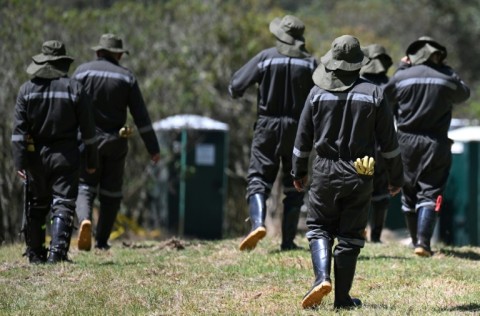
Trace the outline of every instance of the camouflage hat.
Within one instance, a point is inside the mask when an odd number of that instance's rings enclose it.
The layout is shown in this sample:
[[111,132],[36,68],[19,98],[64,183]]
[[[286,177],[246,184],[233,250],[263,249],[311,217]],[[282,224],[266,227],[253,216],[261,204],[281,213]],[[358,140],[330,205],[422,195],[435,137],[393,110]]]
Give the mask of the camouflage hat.
[[358,39],[350,35],[344,35],[335,39],[331,45],[331,49],[321,58],[321,62],[328,70],[336,70],[338,69],[348,71],[352,71],[360,69],[363,66],[368,63],[369,59],[364,54],[361,49]]
[[367,57],[370,58],[370,62],[361,68],[360,74],[365,74],[363,73],[373,74],[386,73],[393,63],[392,59],[387,53],[386,49],[382,46],[378,44],[372,44],[362,48],[362,50]]
[[43,43],[41,53],[36,55],[32,57],[32,63],[27,67],[26,72],[31,75],[36,76],[41,73],[44,77],[51,78],[65,75],[68,71],[68,66],[72,63],[74,59],[66,54],[66,49],[64,43],[60,41],[56,40],[50,40]]
[[427,36],[423,36],[411,43],[406,50],[406,54],[409,58],[412,64],[415,65],[421,64],[428,60],[433,53],[438,52],[441,54],[441,60],[443,61],[447,55],[447,51],[445,47],[441,45],[432,38]]
[[123,48],[123,43],[122,39],[117,36],[116,35],[111,33],[106,33],[108,34],[104,34],[100,37],[99,44],[91,49],[95,51],[104,50],[115,53],[124,53],[129,54],[129,51]]
[[304,35],[305,26],[303,22],[298,18],[294,16],[290,15],[285,15],[282,19],[278,18],[278,17],[271,21],[269,28],[270,32],[275,35],[277,39],[283,42],[291,45],[295,44],[295,40],[299,40],[304,42],[303,33]]

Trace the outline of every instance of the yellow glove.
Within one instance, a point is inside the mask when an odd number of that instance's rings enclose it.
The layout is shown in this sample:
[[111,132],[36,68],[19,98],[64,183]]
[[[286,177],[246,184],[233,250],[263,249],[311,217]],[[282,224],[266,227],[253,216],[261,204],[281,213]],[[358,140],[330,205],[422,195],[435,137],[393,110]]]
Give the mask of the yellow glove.
[[130,127],[126,125],[120,129],[119,132],[119,136],[123,138],[128,138],[133,132],[133,128]]
[[354,162],[354,166],[358,174],[365,175],[373,175],[374,171],[374,166],[375,162],[373,157],[364,156],[366,157],[362,158],[364,159],[358,158]]

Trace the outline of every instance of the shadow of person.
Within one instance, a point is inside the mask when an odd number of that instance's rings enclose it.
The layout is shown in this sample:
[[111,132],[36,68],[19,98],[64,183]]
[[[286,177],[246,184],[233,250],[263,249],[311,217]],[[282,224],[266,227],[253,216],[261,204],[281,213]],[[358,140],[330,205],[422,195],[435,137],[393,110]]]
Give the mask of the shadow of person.
[[462,251],[451,249],[442,249],[438,252],[444,255],[464,259],[476,261],[480,261],[480,253],[475,252],[470,250],[466,251]]

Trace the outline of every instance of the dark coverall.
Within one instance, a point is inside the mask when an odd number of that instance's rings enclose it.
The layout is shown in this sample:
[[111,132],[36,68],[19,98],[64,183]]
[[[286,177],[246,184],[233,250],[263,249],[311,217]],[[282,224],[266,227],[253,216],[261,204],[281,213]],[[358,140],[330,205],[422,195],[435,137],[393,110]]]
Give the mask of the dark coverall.
[[[29,182],[30,206],[25,218],[27,225],[26,231],[27,255],[30,259],[34,256],[42,257],[46,255],[45,242],[45,219],[50,210],[52,219],[50,252],[55,253],[65,261],[69,247],[75,213],[75,202],[78,190],[79,163],[80,157],[77,137],[79,128],[85,148],[85,166],[93,170],[96,166],[95,129],[90,99],[83,89],[80,83],[67,77],[48,79],[36,77],[25,83],[21,86],[16,103],[12,138],[14,162],[17,170],[26,170],[27,177]],[[27,138],[33,139],[33,148],[28,145]]]
[[[393,109],[397,124],[398,140],[401,151],[405,174],[405,184],[402,190],[402,210],[406,216],[413,243],[416,244],[417,231],[416,214],[417,210],[423,207],[431,209],[435,209],[437,197],[443,193],[449,173],[451,162],[451,142],[448,138],[448,131],[452,115],[453,104],[460,103],[468,99],[470,94],[470,90],[454,71],[446,65],[439,66],[432,63],[428,63],[412,66],[402,63],[385,88],[385,92]],[[415,223],[409,221],[408,217],[415,217]]]
[[313,85],[312,74],[318,64],[313,57],[301,58],[288,57],[279,53],[275,47],[261,51],[233,75],[229,88],[232,98],[241,97],[247,88],[256,83],[258,84],[257,109],[258,118],[255,124],[248,175],[247,199],[258,192],[268,198],[280,167],[282,164],[282,181],[285,197],[283,201],[284,209],[282,228],[282,244],[287,247],[292,243],[296,233],[300,208],[303,203],[303,194],[295,190],[290,172],[292,153],[298,121],[307,96]]
[[151,155],[159,153],[159,147],[155,133],[140,90],[136,79],[132,72],[119,64],[116,60],[109,58],[98,58],[98,59],[81,65],[75,70],[73,77],[84,84],[86,91],[92,98],[97,135],[97,143],[99,159],[99,166],[94,174],[81,173],[77,204],[77,214],[79,222],[92,218],[92,207],[99,186],[100,211],[95,235],[97,248],[108,248],[108,240],[117,214],[119,210],[122,197],[122,189],[125,161],[128,150],[128,143],[127,138],[119,137],[119,131],[127,121],[127,107],[132,116],[142,139],[148,151]]
[[[371,200],[372,212],[376,212],[376,214],[371,214],[370,229],[371,227],[371,242],[380,242],[380,238],[389,204],[390,196],[388,189],[388,178],[385,167],[385,162],[377,145],[377,150],[375,153],[375,167],[373,182],[373,191]],[[383,73],[381,74],[375,74],[365,73],[361,77],[377,85],[382,88],[388,83],[389,79],[387,75]]]
[[[380,147],[391,186],[400,187],[403,183],[402,163],[395,133],[392,113],[385,99],[381,88],[362,79],[358,79],[353,87],[343,92],[329,92],[316,86],[310,91],[300,120],[295,142],[292,173],[295,179],[303,179],[308,173],[308,163],[310,152],[315,147],[316,156],[312,166],[312,171],[307,222],[308,229],[307,236],[308,240],[321,239],[328,240],[331,248],[335,237],[339,240],[334,250],[335,262],[346,262],[354,268],[343,269],[345,273],[354,273],[356,260],[365,242],[364,233],[367,224],[370,201],[373,188],[372,176],[358,175],[353,164],[354,159],[375,155],[375,140]],[[335,269],[345,268],[340,263]],[[343,274],[335,271],[336,278]],[[352,274],[346,279],[354,279]]]

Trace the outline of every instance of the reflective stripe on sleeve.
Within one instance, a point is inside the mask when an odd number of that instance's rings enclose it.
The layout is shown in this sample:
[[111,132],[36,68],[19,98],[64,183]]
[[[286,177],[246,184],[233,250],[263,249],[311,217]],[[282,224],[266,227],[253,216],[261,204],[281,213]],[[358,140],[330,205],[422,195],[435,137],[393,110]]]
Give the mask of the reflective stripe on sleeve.
[[308,158],[310,154],[310,151],[306,152],[304,151],[300,151],[298,148],[294,147],[293,151],[293,155],[297,156],[295,157],[304,158]]

